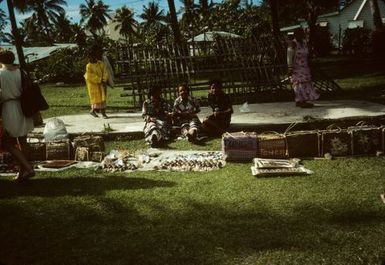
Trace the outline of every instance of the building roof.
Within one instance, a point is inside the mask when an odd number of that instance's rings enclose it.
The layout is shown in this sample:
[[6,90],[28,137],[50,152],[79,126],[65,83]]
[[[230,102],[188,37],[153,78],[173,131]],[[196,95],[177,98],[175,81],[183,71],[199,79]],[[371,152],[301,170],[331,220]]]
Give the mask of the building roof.
[[[60,49],[67,48],[73,48],[78,46],[76,44],[68,43],[59,43],[57,44],[52,45],[54,46],[40,47],[23,47],[24,56],[25,56],[26,63],[28,63],[39,60],[49,57],[52,53]],[[16,46],[9,44],[0,44],[0,47],[3,48],[10,50],[15,54],[15,64],[19,64],[18,54],[17,56]]]

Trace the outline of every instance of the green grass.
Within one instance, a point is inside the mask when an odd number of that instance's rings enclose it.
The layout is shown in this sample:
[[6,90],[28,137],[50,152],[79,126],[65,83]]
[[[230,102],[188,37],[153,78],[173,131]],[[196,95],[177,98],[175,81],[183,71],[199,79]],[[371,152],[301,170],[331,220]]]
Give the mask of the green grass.
[[[57,87],[50,85],[42,85],[42,91],[47,101],[50,106],[50,108],[42,113],[43,118],[65,115],[68,115],[82,113],[86,113],[90,110],[88,94],[85,85],[72,86],[64,87]],[[107,103],[108,105],[108,109],[113,111],[118,112],[128,111],[133,106],[132,101],[132,97],[121,97],[120,95],[124,92],[123,87],[119,86],[113,88],[108,88],[108,99]]]
[[[202,264],[222,265],[245,264],[322,264],[329,265],[382,264],[385,260],[385,206],[378,195],[385,192],[385,157],[360,157],[329,160],[312,160],[304,161],[305,166],[314,171],[314,175],[297,177],[254,178],[251,174],[250,163],[228,163],[224,169],[210,172],[158,172],[108,173],[101,171],[74,169],[52,173],[40,173],[26,185],[16,185],[10,177],[0,177],[0,263],[10,265],[93,264],[163,264],[177,265]],[[42,114],[47,117],[88,111],[88,100],[85,87],[62,88],[44,86],[43,90],[52,108]],[[337,79],[346,85],[346,90],[360,88],[355,91],[364,91],[373,83],[376,88],[383,87],[384,80],[380,70],[367,69],[356,64],[355,69],[349,62],[344,64],[340,60],[330,59],[322,65],[335,72]],[[127,149],[135,153],[145,149],[144,140],[120,141],[106,142],[107,149]],[[122,89],[109,90],[111,105],[119,111],[126,111],[127,98],[119,98]],[[200,150],[220,150],[220,139],[212,139],[202,146],[193,147]],[[174,141],[166,148],[183,151],[192,147],[186,141]],[[358,86],[357,80],[363,80],[362,85]]]
[[[228,163],[224,169],[205,173],[158,172],[108,173],[100,171],[73,169],[58,173],[41,173],[26,186],[17,186],[7,177],[0,178],[0,213],[1,217],[0,242],[0,261],[6,264],[342,264],[378,264],[385,259],[385,207],[378,195],[384,192],[385,159],[381,157],[305,161],[306,167],[314,171],[314,175],[303,177],[256,178],[251,175],[249,163],[244,164]],[[142,142],[136,141],[121,144],[109,143],[108,148],[119,148],[130,147],[134,150],[142,149]],[[175,143],[170,148],[183,148],[183,144]],[[214,140],[211,145],[219,147],[219,140]]]

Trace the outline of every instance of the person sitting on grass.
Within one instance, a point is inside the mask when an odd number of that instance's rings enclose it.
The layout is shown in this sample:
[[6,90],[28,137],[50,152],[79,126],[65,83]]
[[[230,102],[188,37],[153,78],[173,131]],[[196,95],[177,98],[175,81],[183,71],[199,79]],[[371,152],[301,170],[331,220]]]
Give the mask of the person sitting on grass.
[[145,121],[144,131],[145,141],[152,146],[156,146],[165,142],[170,139],[171,126],[171,115],[172,117],[171,107],[161,96],[161,87],[152,87],[149,91],[148,95],[148,99],[143,102],[142,112],[142,116]]
[[187,84],[180,84],[178,87],[178,91],[179,97],[175,98],[173,109],[174,124],[180,126],[182,135],[187,138],[189,142],[196,143],[198,140],[198,136],[201,130],[201,123],[197,115],[200,111],[200,107],[197,101],[193,97],[189,96],[189,88]]
[[219,136],[223,134],[229,128],[231,120],[231,116],[233,112],[232,104],[229,95],[225,94],[222,89],[222,82],[219,80],[214,80],[210,82],[208,98],[208,104],[212,109],[213,113],[207,117],[203,122],[202,126],[207,135],[214,136]]

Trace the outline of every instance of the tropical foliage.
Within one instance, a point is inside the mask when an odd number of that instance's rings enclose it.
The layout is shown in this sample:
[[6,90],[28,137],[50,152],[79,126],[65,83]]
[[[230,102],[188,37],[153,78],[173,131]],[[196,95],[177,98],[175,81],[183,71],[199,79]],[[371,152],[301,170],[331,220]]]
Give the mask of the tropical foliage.
[[[296,24],[298,18],[306,19],[310,27],[310,33],[311,41],[318,55],[326,54],[331,49],[330,38],[327,31],[318,29],[315,24],[318,14],[336,10],[340,7],[348,5],[352,0],[339,1],[309,0],[294,0],[290,1],[276,0],[263,0],[257,5],[249,0],[227,0],[215,3],[210,0],[181,0],[182,6],[176,13],[174,0],[168,0],[169,10],[162,9],[157,2],[151,1],[144,5],[141,13],[135,14],[128,4],[113,11],[103,0],[82,0],[79,6],[80,24],[74,23],[68,18],[64,8],[68,3],[64,0],[13,0],[14,8],[28,17],[19,22],[19,44],[26,46],[38,46],[51,45],[55,42],[67,42],[79,44],[79,51],[85,52],[86,48],[96,42],[101,42],[109,43],[106,27],[111,20],[114,24],[113,30],[118,31],[125,43],[131,45],[135,44],[153,45],[157,43],[176,42],[182,37],[185,41],[195,35],[211,30],[226,31],[247,37],[262,37],[273,32],[276,36],[280,33],[276,29],[285,25]],[[4,32],[8,22],[5,10],[0,10],[0,40],[15,43],[15,38],[10,32]],[[373,46],[380,47],[374,50],[383,51],[382,45],[385,41],[385,34],[380,28],[373,36]],[[378,0],[370,0],[374,19],[376,14],[376,4]],[[346,43],[348,43],[352,37],[347,37]]]
[[136,21],[134,17],[134,12],[125,6],[123,6],[123,7],[116,10],[116,13],[114,18],[113,21],[117,23],[115,27],[115,30],[119,30],[120,35],[122,35],[125,39],[127,41],[137,35],[136,31],[138,26]]
[[81,14],[80,24],[84,24],[85,29],[90,31],[94,37],[100,34],[104,33],[104,28],[107,24],[107,19],[111,19],[108,13],[111,12],[108,5],[105,4],[100,0],[97,3],[93,0],[86,0],[86,4],[80,4],[80,16]]

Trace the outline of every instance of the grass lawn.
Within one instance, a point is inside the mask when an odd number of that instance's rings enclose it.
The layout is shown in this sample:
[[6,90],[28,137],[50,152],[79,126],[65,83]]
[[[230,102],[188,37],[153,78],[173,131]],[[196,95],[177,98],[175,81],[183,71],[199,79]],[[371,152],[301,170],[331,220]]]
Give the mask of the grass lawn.
[[[205,173],[191,172],[155,172],[111,173],[82,169],[74,169],[53,173],[40,173],[26,185],[17,185],[8,177],[0,177],[0,264],[12,265],[53,264],[168,264],[172,265],[205,264],[220,265],[247,264],[342,264],[383,264],[385,260],[385,205],[380,198],[380,194],[385,192],[385,157],[360,157],[329,160],[312,160],[304,161],[305,166],[314,171],[314,175],[297,177],[256,178],[251,175],[250,163],[228,163],[224,169]],[[45,117],[88,111],[88,100],[84,87],[62,88],[45,87],[44,92],[51,106],[50,110],[44,113]],[[107,150],[121,148],[133,151],[145,148],[143,140],[107,142]],[[124,111],[127,98],[120,98],[121,89],[110,90],[111,101],[116,109]],[[350,74],[341,72],[337,81],[355,84],[357,80],[366,77],[357,69]],[[197,149],[208,150],[220,150],[220,139],[214,139]],[[169,149],[190,149],[191,145],[181,140],[170,144]],[[370,77],[364,83],[375,82],[384,76],[378,70],[379,75]],[[339,69],[344,66],[324,62],[324,67]],[[375,86],[379,89],[385,82],[379,81]]]

